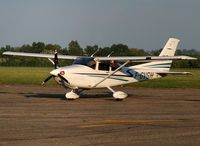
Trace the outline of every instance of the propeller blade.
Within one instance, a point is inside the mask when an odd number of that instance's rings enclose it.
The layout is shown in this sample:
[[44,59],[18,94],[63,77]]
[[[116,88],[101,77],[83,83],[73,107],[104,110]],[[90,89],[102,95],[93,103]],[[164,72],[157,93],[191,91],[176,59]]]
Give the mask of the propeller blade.
[[54,68],[57,69],[58,67],[58,63],[57,50],[55,50],[54,63]]
[[[57,69],[58,67],[58,61],[57,50],[55,50],[54,55],[55,53],[54,57],[54,61],[53,62],[50,58],[49,60],[54,64],[54,69]],[[53,75],[50,76],[44,80],[41,84],[41,85],[45,85],[45,83],[53,77],[55,76]]]
[[48,77],[40,84],[45,85],[45,83],[53,77],[55,76],[52,75]]
[[69,82],[60,74],[58,74],[59,77],[67,83]]

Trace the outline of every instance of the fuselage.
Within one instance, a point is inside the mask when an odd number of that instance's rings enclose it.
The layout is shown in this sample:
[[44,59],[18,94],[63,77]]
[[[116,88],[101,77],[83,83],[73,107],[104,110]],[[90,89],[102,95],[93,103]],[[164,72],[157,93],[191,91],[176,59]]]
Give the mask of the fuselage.
[[[70,66],[61,67],[51,72],[52,75],[60,74],[66,79],[71,87],[79,89],[81,88],[88,89],[93,88],[94,85],[99,82],[107,76],[113,72],[113,70],[101,70],[97,68],[92,68],[88,66],[79,64],[74,64]],[[127,67],[123,67],[120,71],[117,72],[101,83],[94,88],[102,88],[115,86],[127,84],[135,82],[143,81],[157,78],[161,77],[161,76],[152,71],[148,70],[136,70],[132,68]]]

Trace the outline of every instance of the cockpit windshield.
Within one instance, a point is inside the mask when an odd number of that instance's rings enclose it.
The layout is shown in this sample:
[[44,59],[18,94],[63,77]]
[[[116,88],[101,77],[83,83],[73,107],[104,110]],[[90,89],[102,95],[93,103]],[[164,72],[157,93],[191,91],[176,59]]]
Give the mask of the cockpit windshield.
[[95,62],[93,57],[79,57],[72,63],[75,64],[84,65],[90,67],[94,69],[95,67],[96,62]]

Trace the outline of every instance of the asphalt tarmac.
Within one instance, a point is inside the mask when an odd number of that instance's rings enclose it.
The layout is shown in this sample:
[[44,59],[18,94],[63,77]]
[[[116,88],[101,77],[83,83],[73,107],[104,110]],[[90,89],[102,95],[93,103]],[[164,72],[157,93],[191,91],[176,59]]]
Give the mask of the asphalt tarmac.
[[162,145],[189,146],[200,145],[200,89],[168,89],[146,88],[126,88],[118,87],[113,89],[123,91],[129,94],[129,97],[122,101],[115,101],[107,89],[98,89],[85,91],[86,95],[82,95],[78,100],[66,100],[64,96],[65,89],[59,86],[50,86],[42,87],[38,85],[0,85],[0,145],[24,145],[28,146],[43,145],[59,145],[76,146],[111,145],[115,146],[138,145]]

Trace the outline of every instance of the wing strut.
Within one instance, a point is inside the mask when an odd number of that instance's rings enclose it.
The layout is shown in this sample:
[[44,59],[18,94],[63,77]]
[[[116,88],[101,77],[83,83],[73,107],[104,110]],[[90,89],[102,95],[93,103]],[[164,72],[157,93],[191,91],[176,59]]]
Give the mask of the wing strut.
[[111,73],[100,81],[91,87],[92,88],[94,88],[104,81],[111,76],[117,72],[131,61],[129,60],[126,61],[126,62],[116,69],[115,70],[115,71]]

